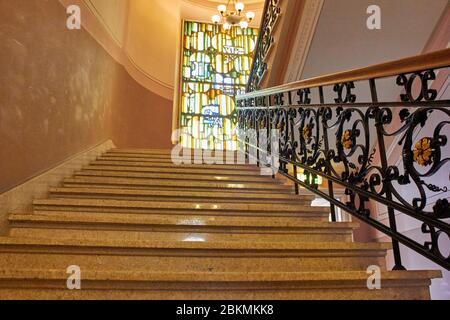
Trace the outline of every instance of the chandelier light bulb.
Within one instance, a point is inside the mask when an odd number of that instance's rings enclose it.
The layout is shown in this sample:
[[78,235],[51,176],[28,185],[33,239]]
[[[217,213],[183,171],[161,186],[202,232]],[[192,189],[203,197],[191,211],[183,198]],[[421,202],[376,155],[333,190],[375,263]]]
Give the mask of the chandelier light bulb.
[[238,12],[242,12],[243,11],[245,7],[244,3],[240,2],[237,2],[235,5],[235,7]]
[[242,29],[244,29],[248,28],[249,25],[247,21],[241,21],[239,24]]
[[249,21],[252,21],[255,17],[255,13],[250,11],[246,13],[246,16]]
[[[239,26],[243,29],[248,28],[250,24],[255,17],[255,13],[250,11],[248,12],[244,11],[245,6],[242,0],[229,0],[227,5],[224,4],[218,5],[217,9],[221,13],[212,16],[211,21],[215,24],[223,23],[223,30],[230,30],[235,26]],[[230,2],[235,9],[229,9]]]
[[223,5],[219,5],[217,9],[218,9],[218,11],[222,14],[226,12],[227,10],[227,6],[222,4]]
[[217,24],[220,23],[221,19],[221,17],[219,15],[215,15],[211,17],[213,18],[211,19],[213,23]]

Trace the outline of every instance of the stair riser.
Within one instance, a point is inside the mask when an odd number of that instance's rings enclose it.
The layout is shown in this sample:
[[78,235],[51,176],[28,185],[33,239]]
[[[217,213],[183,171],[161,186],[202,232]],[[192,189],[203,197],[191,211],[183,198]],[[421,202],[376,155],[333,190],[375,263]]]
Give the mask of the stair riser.
[[[339,286],[330,284],[320,286],[314,285],[306,286],[291,284],[286,288],[280,283],[268,284],[248,283],[228,284],[207,283],[200,285],[188,282],[184,283],[163,282],[146,284],[131,282],[98,282],[85,280],[81,282],[81,290],[68,290],[64,280],[46,281],[28,280],[30,281],[0,281],[0,300],[28,300],[32,299],[45,300],[145,300],[426,300],[430,300],[429,285],[426,281],[409,283],[404,281],[396,282],[383,282],[383,290],[369,290],[361,282],[345,284]],[[31,289],[19,289],[25,287]]]
[[192,157],[181,157],[177,158],[167,157],[165,158],[145,157],[130,155],[123,155],[119,156],[102,156],[97,158],[96,161],[109,161],[130,162],[163,163],[167,163],[177,165],[180,163],[183,164],[193,164],[216,165],[225,165],[238,167],[242,166],[247,167],[250,165],[257,165],[257,163],[250,163],[246,159],[229,158],[231,159],[222,158],[201,157],[199,159]]
[[292,190],[289,186],[265,183],[250,183],[216,182],[191,181],[175,180],[165,180],[137,179],[97,177],[88,177],[82,178],[80,177],[75,179],[65,179],[64,183],[93,184],[105,184],[125,186],[132,185],[136,186],[169,187],[199,188],[212,189],[236,189],[240,190],[245,189],[249,190],[256,189],[260,189],[265,190],[270,193],[272,190],[277,189]]
[[[129,249],[91,248],[75,249],[71,247],[57,248],[35,248],[23,247],[23,249],[8,247],[15,253],[6,253],[8,249],[2,246],[0,252],[4,252],[0,264],[0,268],[19,269],[25,266],[31,266],[35,269],[43,269],[66,270],[68,266],[76,265],[85,270],[99,270],[106,271],[110,270],[158,272],[168,271],[173,272],[237,272],[241,273],[252,272],[277,272],[338,271],[365,270],[372,265],[377,265],[383,268],[385,260],[381,252],[357,250],[346,251],[326,250],[317,253],[309,251],[289,251],[285,252],[278,250],[263,251],[245,250],[222,250],[150,249]],[[24,249],[25,253],[17,252]]]
[[[115,151],[111,150],[101,155],[108,158],[108,156],[115,157],[123,157],[129,155],[141,157],[153,157],[172,158],[172,150],[119,150]],[[220,157],[222,154],[225,159],[230,152],[225,151],[223,152],[212,152],[205,150],[197,151],[189,150],[181,151],[174,153],[178,156],[186,156],[190,153],[192,158],[195,155],[202,155],[202,157],[209,157],[207,158],[216,157]],[[229,157],[242,157],[242,153],[235,152]]]
[[[156,154],[169,155],[172,153],[172,149],[147,149],[137,148],[139,149],[133,148],[125,148],[127,149],[122,148],[120,149],[114,148],[109,150],[105,153],[112,154],[130,153],[147,154]],[[179,151],[183,151],[183,149]]]
[[320,221],[329,221],[329,214],[323,213],[316,213],[300,212],[296,213],[276,212],[263,212],[241,211],[211,211],[185,210],[163,209],[141,209],[119,208],[82,207],[80,206],[52,206],[34,205],[34,212],[38,213],[41,211],[68,211],[92,213],[98,212],[107,213],[145,214],[183,215],[202,216],[219,216],[242,217],[282,217],[304,219]]
[[[139,149],[115,149],[109,150],[102,155],[115,155],[132,154],[136,155],[157,156],[168,156],[170,157],[173,152],[173,149],[163,150],[148,150],[150,151]],[[241,152],[236,151],[204,150],[199,150],[186,149],[182,150],[177,150],[176,154],[186,154],[190,153],[192,154],[197,153],[210,154],[214,155],[222,153],[225,154],[235,154],[233,155],[244,154]]]
[[297,195],[291,194],[269,193],[226,193],[214,191],[196,191],[175,189],[173,190],[144,190],[128,189],[124,188],[120,190],[113,190],[110,188],[70,188],[58,187],[50,189],[50,194],[56,195],[73,194],[82,195],[86,194],[89,195],[96,194],[100,195],[129,196],[144,196],[167,197],[172,197],[176,195],[178,200],[179,197],[200,198],[212,198],[217,202],[242,199],[260,200],[269,199],[290,201],[288,200],[303,202],[301,201],[309,202],[313,201],[316,197],[312,195]]
[[298,204],[307,205],[312,201],[306,201],[299,199],[288,199],[252,198],[242,198],[238,199],[228,198],[200,197],[186,196],[181,195],[177,197],[174,192],[174,196],[144,196],[132,195],[128,196],[120,195],[88,194],[75,194],[63,193],[50,193],[49,198],[54,199],[58,198],[75,199],[101,199],[141,201],[165,201],[169,202],[178,200],[185,202],[208,202],[215,203],[219,201],[226,201],[229,203],[249,203],[254,204],[269,203]]
[[210,176],[217,176],[240,177],[244,176],[247,177],[263,177],[270,178],[270,176],[262,175],[260,171],[248,170],[211,170],[203,170],[197,167],[195,168],[183,168],[179,167],[165,168],[150,168],[142,167],[120,166],[106,166],[95,164],[97,165],[90,165],[83,167],[82,171],[99,171],[124,172],[134,172],[151,174],[156,173],[167,174],[172,175],[183,174],[187,174],[212,177]]
[[190,181],[201,181],[214,182],[221,181],[237,183],[246,183],[250,182],[265,183],[269,183],[273,185],[275,183],[282,183],[281,181],[265,176],[250,176],[212,175],[190,174],[183,174],[177,173],[171,174],[153,173],[133,172],[111,171],[104,171],[86,170],[84,171],[75,173],[73,177],[80,177],[84,178],[89,177],[98,177],[123,178],[156,179]]
[[168,201],[164,202],[158,201],[129,201],[125,200],[91,199],[86,198],[80,199],[71,199],[58,198],[54,199],[36,200],[33,203],[36,208],[44,206],[49,207],[82,207],[86,208],[115,209],[114,208],[132,210],[136,209],[163,210],[167,209],[172,210],[190,210],[199,212],[206,211],[215,211],[219,212],[224,211],[231,212],[236,212],[247,211],[256,213],[263,212],[279,212],[295,214],[299,212],[320,213],[329,213],[329,208],[325,207],[319,207],[296,204],[283,203],[279,204],[275,203],[260,204],[246,203],[229,203],[225,202],[205,203],[191,203],[179,201]]
[[62,224],[57,225],[25,224],[20,224],[14,223],[10,231],[10,235],[16,237],[57,238],[84,239],[102,239],[119,240],[123,239],[132,240],[173,241],[182,241],[193,237],[203,239],[208,242],[244,241],[249,242],[346,242],[352,242],[352,235],[351,230],[329,230],[325,229],[319,230],[315,229],[293,230],[281,230],[278,228],[244,228],[209,228],[166,226],[128,227],[122,227],[113,225],[109,226],[103,224],[79,226],[75,224],[66,225]]
[[[107,159],[130,158],[140,159],[157,160],[163,160],[172,161],[172,154],[163,155],[157,154],[153,155],[149,154],[129,153],[124,153],[118,154],[112,153],[106,153],[101,156],[102,159]],[[205,154],[201,155],[200,158],[207,160],[211,160],[224,163],[232,163],[242,162],[245,157],[233,155],[228,156],[225,152],[224,154]],[[194,155],[192,152],[190,156],[181,154],[175,156],[184,159],[189,159],[194,160],[200,156]]]
[[221,170],[219,171],[226,170],[230,171],[237,170],[246,170],[255,174],[261,171],[257,167],[250,165],[243,165],[229,164],[219,165],[195,164],[182,164],[178,165],[173,163],[167,162],[161,162],[157,163],[141,161],[116,161],[96,160],[89,165],[94,166],[121,166],[138,167],[142,167],[159,168],[157,167],[168,168],[197,169],[200,171],[217,170],[215,171]]

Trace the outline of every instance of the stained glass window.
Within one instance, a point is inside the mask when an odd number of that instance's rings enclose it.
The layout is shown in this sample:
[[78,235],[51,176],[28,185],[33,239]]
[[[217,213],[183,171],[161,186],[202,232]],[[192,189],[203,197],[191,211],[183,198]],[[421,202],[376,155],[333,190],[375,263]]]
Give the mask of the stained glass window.
[[181,92],[181,127],[184,131],[180,141],[184,147],[202,149],[237,150],[237,139],[234,133],[234,125],[229,117],[235,108],[235,96],[245,93],[245,87],[249,77],[253,56],[258,35],[258,30],[253,28],[242,29],[238,27],[234,27],[227,32],[219,25],[186,21],[184,24]]

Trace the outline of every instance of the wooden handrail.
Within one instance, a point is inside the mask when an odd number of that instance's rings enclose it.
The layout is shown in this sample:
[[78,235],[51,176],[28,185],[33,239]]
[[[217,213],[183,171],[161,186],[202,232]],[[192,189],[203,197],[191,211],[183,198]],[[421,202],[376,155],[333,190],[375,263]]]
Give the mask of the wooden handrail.
[[238,99],[254,98],[263,95],[269,95],[281,93],[300,89],[311,88],[355,81],[383,78],[400,75],[401,74],[438,68],[442,68],[450,66],[450,48],[430,53],[406,58],[390,62],[375,65],[343,72],[335,73],[327,75],[294,82],[274,87],[251,92],[237,97]]

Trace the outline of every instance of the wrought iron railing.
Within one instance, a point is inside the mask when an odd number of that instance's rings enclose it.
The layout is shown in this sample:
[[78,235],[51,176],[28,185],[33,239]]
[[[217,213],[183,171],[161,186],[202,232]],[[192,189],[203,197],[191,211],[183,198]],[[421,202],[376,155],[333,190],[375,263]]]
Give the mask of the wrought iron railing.
[[268,70],[267,57],[275,42],[273,34],[273,30],[278,20],[281,13],[280,4],[281,0],[266,0],[263,12],[263,14],[259,31],[258,39],[251,70],[249,79],[246,90],[248,92],[253,91],[260,88],[261,83]]
[[[260,166],[274,166],[272,160],[274,155],[272,130],[279,129],[278,144],[279,173],[293,181],[297,192],[302,186],[330,202],[332,219],[335,220],[335,208],[339,208],[380,231],[392,239],[395,262],[395,269],[403,269],[399,244],[403,244],[450,271],[450,246],[444,242],[450,238],[449,174],[450,170],[450,149],[447,144],[450,131],[450,101],[441,96],[434,86],[444,78],[448,80],[450,61],[450,49],[445,50],[361,69],[329,75],[253,92],[238,97],[236,116],[241,146],[247,154],[255,154]],[[422,233],[419,238],[398,231],[396,224],[400,218],[405,223],[419,224]],[[335,188],[343,188],[348,200],[337,200],[334,195]],[[326,182],[325,189],[319,187],[315,178],[320,176]],[[386,208],[386,223],[377,215]]]

